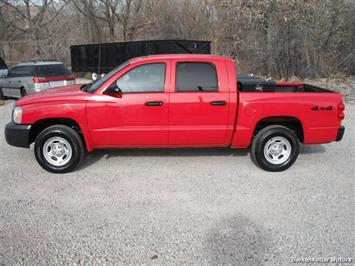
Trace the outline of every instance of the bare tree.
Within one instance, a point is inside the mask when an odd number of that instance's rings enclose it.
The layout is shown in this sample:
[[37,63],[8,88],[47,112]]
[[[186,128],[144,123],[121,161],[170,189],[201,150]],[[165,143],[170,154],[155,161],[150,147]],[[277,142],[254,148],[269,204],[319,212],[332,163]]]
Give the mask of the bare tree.
[[42,29],[46,28],[60,13],[69,2],[69,0],[65,1],[44,0],[40,1],[22,0],[23,5],[14,4],[13,1],[6,1],[4,6],[7,6],[14,10],[18,16],[22,19],[22,23],[12,23],[11,26],[20,32],[20,33],[31,37],[32,41],[36,44],[36,52],[39,56],[41,53],[40,45],[37,41],[41,38],[40,34]]
[[321,77],[340,72],[354,73],[355,65],[355,2],[351,0],[280,0],[260,1],[236,0],[74,0],[0,0],[0,53],[7,55],[14,54],[14,60],[35,55],[48,57],[55,56],[69,63],[69,49],[70,44],[123,41],[142,39],[200,39],[213,41],[213,48],[215,53],[232,56],[242,71],[251,72],[287,79],[293,76],[304,77]]

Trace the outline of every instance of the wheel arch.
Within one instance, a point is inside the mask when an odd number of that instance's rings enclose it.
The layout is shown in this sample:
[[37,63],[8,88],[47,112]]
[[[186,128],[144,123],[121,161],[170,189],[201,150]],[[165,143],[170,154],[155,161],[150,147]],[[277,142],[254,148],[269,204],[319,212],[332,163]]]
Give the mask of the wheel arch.
[[30,130],[29,141],[30,144],[34,142],[37,138],[38,134],[46,128],[53,125],[65,125],[75,130],[79,135],[82,139],[86,150],[89,151],[91,146],[89,140],[84,132],[82,127],[80,127],[79,123],[75,120],[71,118],[65,118],[58,117],[54,118],[47,118],[38,120],[34,123],[32,125]]
[[269,117],[264,117],[259,120],[255,125],[253,133],[254,137],[259,131],[268,126],[273,125],[281,125],[286,127],[293,131],[294,131],[297,136],[299,141],[302,143],[304,140],[304,130],[303,125],[300,119],[296,117],[292,116],[267,116]]

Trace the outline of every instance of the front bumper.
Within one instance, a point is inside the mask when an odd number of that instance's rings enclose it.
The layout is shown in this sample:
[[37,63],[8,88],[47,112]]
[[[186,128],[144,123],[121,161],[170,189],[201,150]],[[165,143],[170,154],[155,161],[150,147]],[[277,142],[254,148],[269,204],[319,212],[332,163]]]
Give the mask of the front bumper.
[[336,141],[341,141],[343,137],[345,131],[345,127],[344,126],[340,126],[342,127],[339,127],[337,135]]
[[5,137],[8,144],[13,146],[20,147],[28,148],[30,144],[29,142],[30,140],[30,131],[31,125],[19,125],[12,122],[11,122],[6,125],[5,132]]

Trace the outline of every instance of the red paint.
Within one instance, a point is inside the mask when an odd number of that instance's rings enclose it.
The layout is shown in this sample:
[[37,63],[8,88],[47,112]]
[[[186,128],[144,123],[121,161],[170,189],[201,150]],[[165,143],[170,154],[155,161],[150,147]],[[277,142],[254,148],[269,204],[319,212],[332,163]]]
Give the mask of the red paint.
[[[57,118],[65,118],[74,120],[78,123],[84,136],[88,151],[98,148],[109,147],[173,147],[196,146],[229,146],[239,148],[249,147],[257,123],[263,119],[271,117],[289,117],[299,120],[302,125],[305,144],[325,143],[335,141],[338,129],[344,116],[344,107],[340,93],[288,93],[278,92],[238,93],[236,80],[236,73],[233,61],[229,58],[210,55],[161,55],[137,58],[130,61],[130,65],[117,73],[108,80],[94,93],[87,93],[80,90],[80,85],[71,86],[47,90],[21,99],[17,102],[17,106],[23,106],[23,124],[33,124],[42,119]],[[154,93],[134,93],[111,96],[103,93],[108,86],[129,70],[139,65],[159,62],[166,63],[166,71],[164,92]],[[177,62],[188,62],[212,62],[217,68],[219,92],[175,92],[175,66]],[[314,105],[323,106],[333,106],[332,110],[322,111],[315,111],[311,109]],[[211,101],[226,101],[226,106],[211,106]],[[160,106],[146,106],[145,102],[158,101],[164,104]],[[302,83],[283,83],[277,83],[282,86],[302,86]]]

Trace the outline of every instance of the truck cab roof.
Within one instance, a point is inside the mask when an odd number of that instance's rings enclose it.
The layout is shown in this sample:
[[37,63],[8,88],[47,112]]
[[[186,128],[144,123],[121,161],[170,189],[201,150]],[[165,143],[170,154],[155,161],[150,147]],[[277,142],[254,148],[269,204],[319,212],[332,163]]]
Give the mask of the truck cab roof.
[[130,63],[133,63],[137,61],[141,61],[155,59],[210,59],[214,60],[219,59],[226,60],[231,60],[229,57],[221,56],[210,54],[161,54],[157,55],[151,55],[139,57],[134,58],[129,60]]

